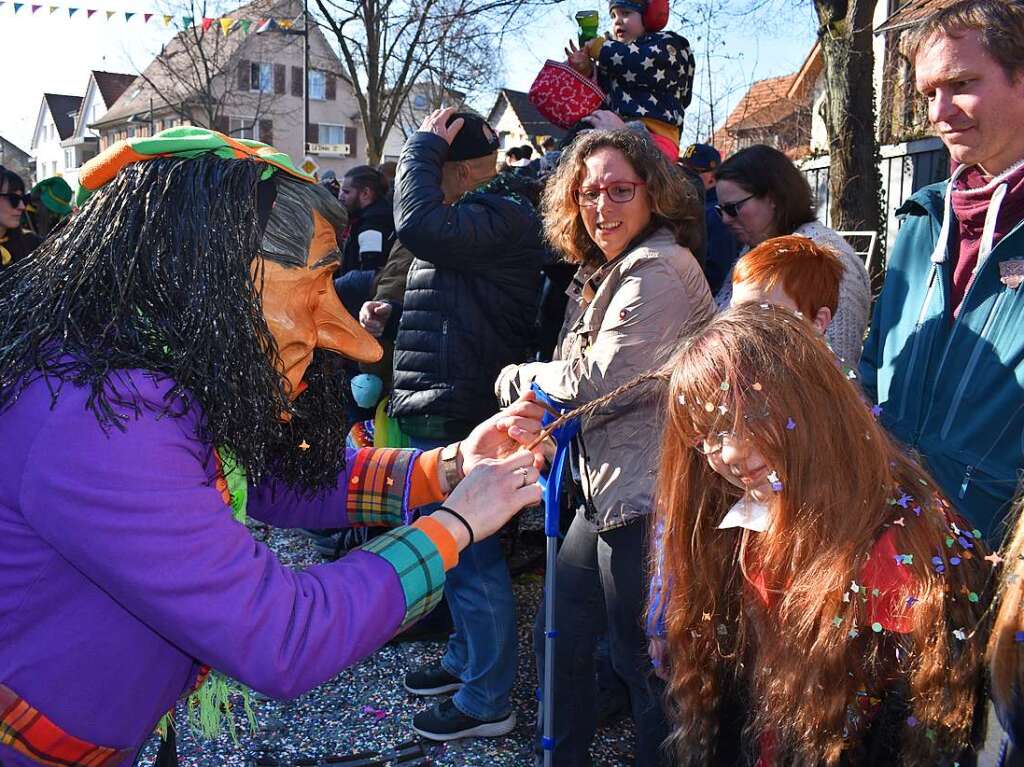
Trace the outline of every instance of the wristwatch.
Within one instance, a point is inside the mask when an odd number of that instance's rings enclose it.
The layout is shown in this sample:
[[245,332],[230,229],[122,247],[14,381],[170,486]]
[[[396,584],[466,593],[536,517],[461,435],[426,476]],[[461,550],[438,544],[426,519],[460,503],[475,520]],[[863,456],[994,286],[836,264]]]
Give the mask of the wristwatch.
[[443,448],[440,454],[440,463],[444,478],[447,485],[448,492],[452,492],[463,478],[463,475],[460,469],[458,460],[459,448],[462,442],[456,442]]

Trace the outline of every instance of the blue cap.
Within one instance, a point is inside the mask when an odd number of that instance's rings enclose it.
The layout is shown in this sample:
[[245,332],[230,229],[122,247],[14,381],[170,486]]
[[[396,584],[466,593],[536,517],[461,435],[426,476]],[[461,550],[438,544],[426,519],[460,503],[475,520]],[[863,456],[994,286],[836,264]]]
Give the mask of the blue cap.
[[689,146],[680,156],[679,163],[685,165],[697,173],[714,171],[721,165],[722,159],[719,151],[710,145],[697,143]]
[[610,10],[616,7],[622,7],[636,12],[642,14],[644,13],[646,6],[645,0],[610,0],[609,9]]

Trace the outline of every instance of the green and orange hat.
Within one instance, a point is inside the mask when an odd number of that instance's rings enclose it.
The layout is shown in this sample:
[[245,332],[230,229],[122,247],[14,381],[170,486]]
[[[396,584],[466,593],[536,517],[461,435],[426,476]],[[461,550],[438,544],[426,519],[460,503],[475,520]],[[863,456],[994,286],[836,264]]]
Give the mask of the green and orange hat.
[[164,130],[150,137],[123,140],[115,143],[83,165],[80,173],[76,204],[81,206],[101,187],[113,179],[123,168],[132,163],[170,157],[195,158],[205,154],[212,154],[225,159],[249,159],[262,162],[267,166],[260,177],[263,181],[280,170],[302,181],[315,184],[315,178],[297,168],[288,155],[271,146],[256,141],[233,138],[217,131],[191,126],[182,126]]

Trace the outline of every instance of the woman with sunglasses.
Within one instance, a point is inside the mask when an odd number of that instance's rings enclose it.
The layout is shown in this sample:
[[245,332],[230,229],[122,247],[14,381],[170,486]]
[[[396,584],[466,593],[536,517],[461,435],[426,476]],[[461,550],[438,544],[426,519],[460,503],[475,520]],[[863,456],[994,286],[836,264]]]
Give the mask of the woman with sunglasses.
[[41,243],[41,237],[22,227],[22,218],[30,199],[26,193],[24,183],[20,176],[7,168],[0,166],[0,268],[6,268],[27,255]]
[[[703,273],[691,251],[702,209],[694,189],[647,138],[626,130],[598,131],[582,134],[564,155],[543,194],[544,233],[552,247],[579,267],[569,291],[570,298],[553,361],[509,366],[501,372],[496,387],[500,400],[513,399],[535,382],[554,399],[573,407],[590,402],[663,363],[687,331],[710,320],[715,307]],[[635,765],[647,767],[663,763],[658,749],[668,733],[657,681],[651,677],[641,619],[645,588],[645,560],[658,430],[655,401],[648,390],[625,397],[585,418],[574,446],[573,476],[579,479],[575,514],[558,555],[555,601],[557,627],[554,698],[555,738],[553,762],[561,767],[590,767],[589,748],[596,724],[594,651],[597,638],[606,631],[612,666],[628,687],[637,736]],[[535,641],[539,669],[543,667],[543,603],[539,609]]]
[[[869,319],[870,282],[865,266],[853,249],[838,233],[816,220],[816,213],[811,189],[804,175],[784,153],[765,145],[754,145],[731,155],[715,172],[719,202],[716,207],[723,220],[744,247],[743,253],[770,238],[792,234],[804,236],[837,252],[844,266],[837,312],[825,335],[834,352],[851,368],[858,364]],[[730,304],[733,278],[730,272],[716,298],[716,303],[723,308]]]

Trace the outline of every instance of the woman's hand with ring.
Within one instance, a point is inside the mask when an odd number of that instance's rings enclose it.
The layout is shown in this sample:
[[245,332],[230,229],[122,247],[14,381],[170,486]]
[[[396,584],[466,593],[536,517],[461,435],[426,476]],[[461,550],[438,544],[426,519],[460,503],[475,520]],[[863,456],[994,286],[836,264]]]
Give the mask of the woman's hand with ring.
[[[468,475],[481,460],[501,458],[512,455],[535,440],[542,430],[541,423],[545,410],[536,401],[532,392],[527,392],[508,407],[477,426],[466,439],[461,442],[459,450],[463,472]],[[540,469],[545,464],[542,445],[534,449],[535,465]]]
[[[446,500],[445,504],[463,516],[471,527],[477,541],[492,535],[521,509],[539,503],[541,499],[541,489],[537,482],[540,473],[534,465],[534,456],[524,449],[500,459],[481,459]],[[439,509],[432,516],[452,534],[461,550],[469,543],[469,534],[457,519]]]

